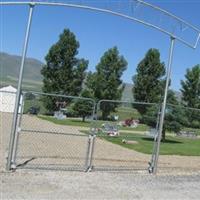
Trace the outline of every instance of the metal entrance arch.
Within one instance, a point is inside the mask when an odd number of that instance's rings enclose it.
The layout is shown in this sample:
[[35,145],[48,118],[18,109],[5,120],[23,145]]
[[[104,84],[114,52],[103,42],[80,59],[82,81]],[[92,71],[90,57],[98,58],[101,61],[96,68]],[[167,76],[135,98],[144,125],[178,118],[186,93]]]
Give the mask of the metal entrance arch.
[[[12,166],[15,166],[15,154],[18,137],[17,130],[17,121],[18,116],[17,112],[19,107],[21,90],[21,85],[22,83],[24,66],[28,44],[33,13],[34,8],[37,6],[58,6],[75,8],[107,13],[128,19],[132,21],[140,23],[149,27],[154,28],[170,37],[170,47],[169,58],[168,62],[166,83],[165,90],[161,112],[159,121],[158,136],[155,141],[155,150],[152,155],[152,161],[150,165],[150,171],[155,174],[157,172],[157,168],[159,153],[161,136],[162,132],[165,113],[167,96],[168,90],[171,71],[172,62],[175,39],[187,46],[194,49],[196,48],[200,39],[200,29],[199,29],[187,22],[164,10],[158,7],[142,1],[140,0],[134,0],[126,2],[120,1],[124,3],[123,5],[128,5],[129,12],[123,10],[119,11],[108,4],[98,7],[92,6],[92,1],[86,2],[81,1],[77,1],[73,4],[69,3],[63,3],[41,2],[34,1],[20,2],[0,2],[0,6],[25,5],[29,5],[29,14],[24,43],[21,63],[20,72],[17,91],[15,108],[9,147],[9,152],[7,166],[7,170],[12,169]],[[150,10],[168,17],[170,20],[174,20],[180,27],[181,31],[188,29],[194,33],[194,40],[191,42],[186,38],[179,36],[175,31],[172,23],[172,29],[170,30],[166,28],[161,25],[155,24],[139,17],[134,16],[136,9],[141,6]],[[107,3],[117,4],[120,0],[116,1],[107,1]],[[130,11],[130,10],[132,10],[132,15]]]

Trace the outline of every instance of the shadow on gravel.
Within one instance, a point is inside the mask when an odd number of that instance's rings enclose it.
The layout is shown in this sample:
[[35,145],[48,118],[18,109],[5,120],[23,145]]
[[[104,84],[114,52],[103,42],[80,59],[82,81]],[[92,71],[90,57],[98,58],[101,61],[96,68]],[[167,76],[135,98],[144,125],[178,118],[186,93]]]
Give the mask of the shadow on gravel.
[[17,165],[17,167],[21,167],[26,165],[33,160],[37,158],[33,157],[32,158],[28,160],[23,163]]

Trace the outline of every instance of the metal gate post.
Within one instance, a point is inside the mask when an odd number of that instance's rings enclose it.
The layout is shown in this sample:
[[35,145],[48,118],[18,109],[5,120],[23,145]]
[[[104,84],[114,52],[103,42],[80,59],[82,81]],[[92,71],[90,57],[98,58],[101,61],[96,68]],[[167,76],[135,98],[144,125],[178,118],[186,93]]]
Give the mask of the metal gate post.
[[9,147],[7,163],[6,169],[9,170],[13,169],[11,168],[16,168],[15,157],[17,147],[18,133],[17,127],[18,115],[19,106],[20,102],[21,90],[23,75],[25,61],[27,50],[29,39],[31,25],[32,19],[33,11],[35,4],[30,2],[29,7],[29,15],[28,20],[25,37],[22,55],[20,70],[18,84],[16,96],[15,108],[14,110],[12,126],[10,137]]
[[148,169],[149,173],[152,173],[153,172],[153,168],[155,164],[155,158],[157,147],[157,141],[158,133],[159,125],[161,110],[162,105],[163,104],[159,105],[158,110],[157,120],[156,123],[157,121],[156,126],[156,133],[154,137],[154,141],[152,153],[151,160],[149,163],[149,165]]
[[25,98],[25,94],[27,93],[22,93],[21,100],[20,98],[21,105],[20,103],[21,109],[19,115],[20,113],[20,116],[18,126],[19,127],[21,127],[22,118],[24,110]]
[[17,120],[16,135],[17,133],[16,140],[16,148],[13,156],[13,160],[16,161],[17,152],[18,148],[19,135],[21,131],[21,126],[23,113],[24,111],[25,97],[25,93],[21,93],[23,94],[20,96],[20,105],[21,107],[19,115],[20,115],[19,118],[18,122]]
[[167,99],[169,84],[171,73],[172,67],[172,63],[174,48],[175,38],[171,37],[170,39],[171,39],[169,58],[168,62],[167,75],[166,83],[165,87],[164,98],[162,106],[160,119],[159,124],[159,129],[158,133],[157,142],[156,150],[155,159],[153,163],[154,165],[152,171],[153,169],[153,174],[156,174],[157,172],[158,161],[160,149],[160,144],[162,136],[163,127],[165,114],[166,108]]
[[91,171],[93,167],[92,165],[93,159],[94,148],[96,135],[93,135],[91,136],[92,138],[91,146],[89,160],[88,171]]
[[90,155],[91,141],[91,137],[92,139],[91,135],[89,135],[88,140],[88,144],[86,154],[85,167],[85,172],[87,172],[89,168],[89,159]]

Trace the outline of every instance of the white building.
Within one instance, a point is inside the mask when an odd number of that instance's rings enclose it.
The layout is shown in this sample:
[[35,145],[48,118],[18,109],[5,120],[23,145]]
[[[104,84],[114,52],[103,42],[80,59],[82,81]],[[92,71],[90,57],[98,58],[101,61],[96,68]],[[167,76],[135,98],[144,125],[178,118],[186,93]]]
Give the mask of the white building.
[[[11,86],[7,86],[7,87],[0,88],[0,112],[4,112],[13,113],[14,111],[15,106],[16,96],[17,89]],[[20,104],[22,103],[22,97],[21,95]],[[20,105],[19,112],[20,114],[21,107]]]

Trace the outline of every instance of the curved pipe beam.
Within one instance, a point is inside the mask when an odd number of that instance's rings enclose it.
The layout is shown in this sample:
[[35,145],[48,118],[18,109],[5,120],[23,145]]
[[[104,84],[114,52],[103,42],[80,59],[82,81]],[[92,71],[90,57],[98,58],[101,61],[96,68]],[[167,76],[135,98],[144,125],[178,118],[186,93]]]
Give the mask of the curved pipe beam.
[[157,26],[139,19],[123,14],[113,11],[106,9],[99,8],[88,6],[81,5],[75,4],[62,3],[46,2],[0,2],[0,5],[30,5],[53,6],[61,6],[74,8],[83,9],[100,12],[107,13],[134,21],[140,23],[144,25],[155,29],[167,35],[176,39],[187,46],[191,48],[196,49],[197,46],[200,39],[200,30],[188,23],[183,20],[160,8],[147,3],[139,0],[136,1],[138,2],[151,7],[164,13],[168,15],[185,24],[193,29],[198,32],[198,36],[195,44],[193,45],[188,42],[187,42],[181,38],[176,36],[169,32]]
[[177,20],[178,21],[179,21],[190,27],[198,32],[200,32],[200,29],[195,26],[192,25],[184,20],[169,12],[161,8],[156,6],[140,0],[134,0],[136,1],[147,6],[160,11],[165,14]]

